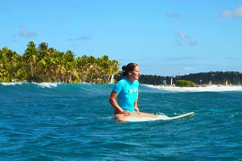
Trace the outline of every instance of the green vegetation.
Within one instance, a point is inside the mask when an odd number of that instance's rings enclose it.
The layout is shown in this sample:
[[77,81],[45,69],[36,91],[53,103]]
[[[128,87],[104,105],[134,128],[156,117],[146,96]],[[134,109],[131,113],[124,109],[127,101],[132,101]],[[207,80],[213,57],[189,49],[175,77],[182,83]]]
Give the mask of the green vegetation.
[[195,83],[190,81],[184,80],[177,80],[176,82],[176,86],[183,87],[195,87],[198,85]]
[[77,82],[102,83],[106,83],[110,81],[110,76],[119,73],[118,68],[118,60],[109,60],[109,56],[105,55],[100,58],[94,58],[93,56],[89,56],[84,55],[76,58],[74,54],[71,50],[64,52],[60,52],[55,49],[51,47],[49,48],[47,43],[43,42],[37,48],[34,42],[30,41],[23,55],[21,56],[15,52],[5,47],[0,50],[0,82],[9,82],[13,80],[17,81],[52,82],[79,83]]
[[[37,48],[34,42],[30,41],[23,55],[21,56],[15,52],[5,47],[0,50],[0,82],[22,81],[35,82],[54,82],[75,83],[84,82],[100,84],[110,82],[111,75],[115,75],[115,80],[119,81],[122,77],[117,75],[119,73],[118,68],[118,60],[109,60],[109,56],[105,55],[100,58],[96,58],[92,56],[88,56],[84,55],[76,58],[73,52],[69,50],[65,52],[61,52],[51,47],[48,47],[48,43],[42,42]],[[166,85],[171,85],[171,77],[175,86],[194,86],[212,83],[213,84],[233,84],[237,85],[241,84],[242,77],[242,73],[232,71],[230,72],[217,72],[200,73],[178,76],[168,77],[153,75],[141,75],[139,80],[141,84]]]
[[[219,71],[215,72],[199,73],[198,73],[186,75],[175,76],[169,77],[170,76],[163,77],[165,76],[147,75],[141,75],[140,80],[139,78],[140,83],[146,84],[161,85],[171,85],[171,79],[173,80],[173,84],[177,85],[177,81],[180,80],[185,80],[193,82],[197,84],[198,85],[205,85],[210,83],[214,84],[229,85],[231,84],[236,85],[241,85],[242,81],[242,73],[234,71],[230,71],[224,72]],[[118,78],[115,79],[119,80]]]

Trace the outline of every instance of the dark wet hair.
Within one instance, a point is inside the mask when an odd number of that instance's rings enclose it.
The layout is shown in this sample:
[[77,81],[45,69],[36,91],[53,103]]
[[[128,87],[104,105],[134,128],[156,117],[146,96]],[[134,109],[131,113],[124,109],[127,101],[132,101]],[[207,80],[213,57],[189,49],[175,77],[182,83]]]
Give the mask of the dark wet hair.
[[129,72],[135,70],[133,69],[139,65],[135,63],[130,63],[128,64],[123,66],[122,69],[123,73],[121,74],[124,76],[128,76],[128,74]]

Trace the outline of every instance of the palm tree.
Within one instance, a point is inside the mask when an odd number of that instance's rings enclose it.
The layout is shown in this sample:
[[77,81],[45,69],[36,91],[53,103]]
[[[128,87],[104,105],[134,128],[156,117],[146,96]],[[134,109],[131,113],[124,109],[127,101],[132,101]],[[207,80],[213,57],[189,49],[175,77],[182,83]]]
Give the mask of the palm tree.
[[10,57],[9,59],[9,53],[8,55],[9,51],[8,48],[4,48],[6,47],[2,48],[1,52],[0,53],[0,59],[1,57],[0,62],[0,81],[6,82],[4,81],[8,82],[10,81],[8,69],[8,66],[10,66],[9,64],[10,60],[9,62]]
[[68,50],[65,54],[64,59],[65,57],[65,61],[66,75],[66,83],[71,83],[73,78],[74,77],[78,77],[76,70],[76,61],[74,53],[70,50]]
[[12,74],[12,79],[19,79],[17,75],[17,72],[20,68],[21,70],[21,64],[22,66],[21,60],[22,62],[22,57],[15,52],[13,52],[13,54],[11,58],[11,62],[12,72],[11,70]]
[[5,47],[1,50],[0,58],[1,56],[0,67],[0,76],[2,80],[9,82],[12,80],[10,79],[14,79],[16,74],[15,74],[19,63],[18,60],[20,56],[15,52]]
[[100,83],[107,82],[111,75],[118,73],[118,62],[115,60],[111,61],[106,54],[100,58],[96,58],[92,56],[88,56],[84,55],[76,59],[74,54],[70,49],[66,53],[57,51],[53,48],[49,48],[47,43],[43,42],[39,44],[38,49],[32,40],[28,44],[23,56],[18,55],[17,53],[12,51],[7,48],[2,48],[0,51],[0,81],[8,82],[12,79],[34,81],[60,81],[68,83],[86,81],[93,83]]
[[28,79],[33,79],[35,75],[34,76],[35,72],[36,71],[34,71],[36,67],[37,57],[37,50],[36,46],[33,41],[30,41],[27,46],[27,50],[26,48],[24,55],[23,53],[23,61],[26,63],[27,67],[28,71],[29,69],[28,74],[29,72],[31,76],[32,77]]
[[112,73],[109,71],[111,70],[110,67],[111,64],[108,56],[107,55],[103,55],[101,58],[101,66],[103,70],[103,76],[104,82],[108,82],[110,77],[111,77]]
[[48,43],[43,42],[39,44],[38,50],[48,50]]
[[110,66],[111,70],[111,75],[115,75],[119,73],[118,67],[119,65],[117,60],[112,60],[111,63],[111,68]]

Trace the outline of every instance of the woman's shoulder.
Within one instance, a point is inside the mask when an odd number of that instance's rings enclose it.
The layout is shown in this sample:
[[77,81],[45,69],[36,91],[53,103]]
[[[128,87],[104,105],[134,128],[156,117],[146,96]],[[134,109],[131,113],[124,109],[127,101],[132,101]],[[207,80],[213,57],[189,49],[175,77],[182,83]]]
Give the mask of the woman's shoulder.
[[137,80],[135,80],[134,83],[138,85],[139,85],[139,81]]
[[[127,77],[125,77],[118,81],[119,84],[125,84],[130,83],[130,82]],[[132,83],[139,85],[139,81],[137,80],[136,80]]]
[[120,80],[118,81],[122,83],[127,82],[127,78],[125,77],[124,77]]
[[123,78],[117,82],[120,84],[124,84],[127,83],[127,80],[124,78]]

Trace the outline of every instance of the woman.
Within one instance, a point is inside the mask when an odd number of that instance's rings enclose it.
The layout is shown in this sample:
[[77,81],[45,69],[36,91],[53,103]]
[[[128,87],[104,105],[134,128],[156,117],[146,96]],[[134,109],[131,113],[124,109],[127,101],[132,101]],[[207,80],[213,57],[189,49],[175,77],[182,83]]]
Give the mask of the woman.
[[127,117],[131,116],[134,117],[157,117],[156,115],[147,113],[139,112],[139,109],[137,105],[138,101],[138,94],[139,84],[138,80],[140,76],[140,70],[138,65],[134,63],[128,63],[130,64],[122,66],[123,74],[124,78],[122,79],[117,83],[115,85],[111,93],[109,100],[110,104],[114,107],[114,115],[117,120],[121,121],[125,121]]

